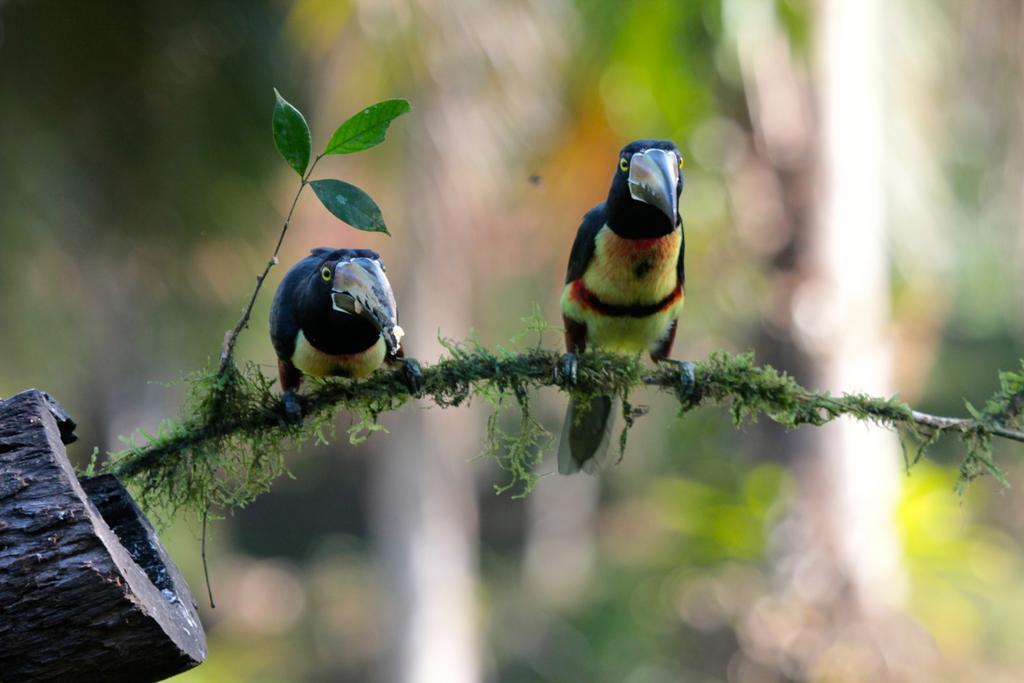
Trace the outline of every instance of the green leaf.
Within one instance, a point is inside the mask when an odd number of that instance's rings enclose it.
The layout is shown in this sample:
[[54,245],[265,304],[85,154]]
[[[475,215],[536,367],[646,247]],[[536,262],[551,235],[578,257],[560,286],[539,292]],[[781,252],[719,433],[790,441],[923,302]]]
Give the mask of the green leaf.
[[288,164],[302,176],[307,169],[311,153],[311,136],[309,128],[301,112],[283,98],[275,88],[276,99],[272,121],[272,126],[275,145]]
[[368,149],[384,141],[386,132],[391,122],[399,116],[411,110],[409,102],[403,99],[392,99],[376,103],[356,114],[343,123],[333,134],[324,151],[324,155],[335,155],[352,153]]
[[358,187],[336,179],[312,180],[310,184],[324,206],[334,215],[343,221],[360,230],[389,234],[380,209],[371,197]]

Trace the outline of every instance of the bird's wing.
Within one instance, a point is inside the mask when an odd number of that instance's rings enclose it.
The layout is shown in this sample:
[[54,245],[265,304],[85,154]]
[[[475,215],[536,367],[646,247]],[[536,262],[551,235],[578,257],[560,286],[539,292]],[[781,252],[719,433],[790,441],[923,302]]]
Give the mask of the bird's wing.
[[607,217],[607,211],[605,203],[601,203],[589,211],[584,217],[576,235],[570,254],[565,282],[571,282],[582,277],[588,266],[595,250],[597,233],[604,227]]
[[296,310],[297,300],[296,292],[300,284],[319,264],[322,258],[315,249],[313,254],[296,263],[287,273],[275,294],[270,313],[270,333],[272,343],[278,358],[288,360],[294,355],[296,339],[300,329]]

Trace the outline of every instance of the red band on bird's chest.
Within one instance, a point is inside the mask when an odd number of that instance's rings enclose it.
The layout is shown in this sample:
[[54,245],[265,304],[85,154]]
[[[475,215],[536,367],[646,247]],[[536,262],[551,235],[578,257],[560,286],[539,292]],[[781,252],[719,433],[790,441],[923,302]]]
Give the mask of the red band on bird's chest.
[[610,304],[603,301],[593,292],[587,288],[582,277],[572,282],[569,296],[583,307],[611,317],[626,317],[641,318],[656,314],[668,308],[674,304],[681,298],[683,291],[681,285],[677,284],[671,293],[658,302],[651,304]]

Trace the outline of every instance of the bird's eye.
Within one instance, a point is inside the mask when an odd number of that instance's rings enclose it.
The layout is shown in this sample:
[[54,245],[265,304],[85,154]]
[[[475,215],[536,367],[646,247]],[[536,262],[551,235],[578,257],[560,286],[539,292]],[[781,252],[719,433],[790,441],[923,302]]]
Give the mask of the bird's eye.
[[629,167],[629,161],[624,157],[620,159],[619,167],[621,171],[626,172]]
[[326,282],[330,281],[332,277],[332,271],[328,266],[324,266],[321,270],[321,275],[322,279]]
[[684,166],[684,160],[682,156],[680,154],[679,159],[679,169],[682,170]]

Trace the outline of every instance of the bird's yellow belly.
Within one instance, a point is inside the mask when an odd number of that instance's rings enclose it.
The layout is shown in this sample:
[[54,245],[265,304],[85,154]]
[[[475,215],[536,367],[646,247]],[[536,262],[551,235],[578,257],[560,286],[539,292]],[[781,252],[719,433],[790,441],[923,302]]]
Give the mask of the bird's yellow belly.
[[680,228],[663,237],[644,239],[627,239],[621,237],[605,226],[595,237],[595,250],[590,264],[582,278],[586,287],[605,303],[616,305],[651,304],[660,301],[672,293],[677,284],[677,264],[682,241],[682,233]]
[[318,377],[333,376],[360,378],[369,375],[383,363],[386,355],[386,343],[382,337],[367,350],[351,354],[332,355],[322,352],[311,345],[300,330],[297,338],[295,351],[292,358],[292,363],[305,374]]
[[663,237],[634,240],[622,238],[605,226],[595,237],[595,252],[582,278],[566,284],[561,301],[563,313],[569,318],[585,324],[587,344],[618,352],[639,352],[652,349],[666,336],[673,321],[677,319],[683,304],[682,283],[678,282],[677,267],[682,241],[681,228]]

